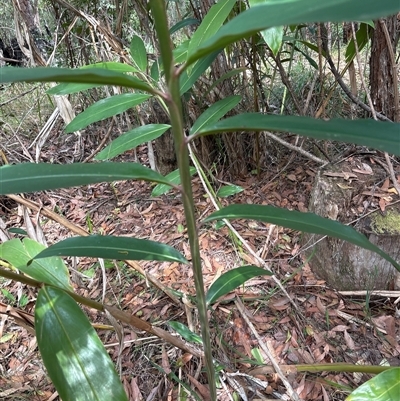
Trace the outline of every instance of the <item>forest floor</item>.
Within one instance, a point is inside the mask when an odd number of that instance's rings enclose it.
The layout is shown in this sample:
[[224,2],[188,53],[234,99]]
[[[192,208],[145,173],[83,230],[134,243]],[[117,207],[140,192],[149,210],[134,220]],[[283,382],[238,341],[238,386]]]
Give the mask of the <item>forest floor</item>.
[[[371,377],[367,375],[326,371],[317,373],[294,370],[297,364],[345,363],[400,366],[400,321],[397,317],[396,299],[385,296],[352,296],[340,294],[312,274],[304,250],[301,235],[297,232],[271,225],[246,221],[232,221],[233,226],[256,254],[263,259],[290,296],[284,294],[271,276],[254,278],[212,307],[210,319],[215,358],[224,369],[219,374],[224,385],[219,389],[219,400],[233,400],[232,393],[245,394],[248,400],[288,399],[286,389],[275,372],[267,367],[257,366],[255,349],[267,366],[271,365],[262,348],[267,346],[302,400],[344,400],[351,390]],[[173,246],[190,259],[188,240],[184,227],[184,215],[179,193],[172,191],[155,199],[150,196],[152,186],[144,182],[116,182],[30,194],[25,197],[60,214],[71,223],[92,233],[131,236],[159,241]],[[131,400],[176,400],[184,382],[206,400],[208,392],[204,373],[198,359],[157,338],[128,326],[124,327],[122,345],[106,317],[95,311],[85,309],[93,323],[106,325],[99,335],[117,366]],[[36,296],[35,290],[4,279],[0,284],[0,400],[57,400],[58,396],[48,378],[40,359],[29,313],[33,313]],[[148,284],[142,276],[122,262],[105,262],[106,282],[96,259],[81,258],[74,263],[69,260],[73,285],[79,294],[101,301],[105,285],[105,301],[171,332],[168,321],[178,321],[200,331],[196,310],[189,301],[185,307],[176,304],[163,292]],[[222,200],[222,204],[239,203],[266,204],[306,211],[318,165],[295,153],[279,164],[265,168],[259,176],[250,173],[231,183],[244,187],[243,192]],[[226,226],[218,229],[209,224],[199,227],[204,282],[206,289],[224,272],[232,268],[257,262],[244,246],[234,242]],[[195,295],[191,268],[176,263],[140,262],[141,268],[167,286],[189,295]],[[12,228],[28,229],[21,205],[2,197],[0,213],[6,231]],[[30,210],[29,215],[34,227],[39,219],[46,241],[50,244],[74,235],[67,228]],[[193,186],[199,220],[215,210],[199,179],[195,175]],[[71,148],[62,153],[54,137],[42,151],[42,161],[71,162]],[[147,147],[138,148],[139,162],[147,164]],[[223,181],[229,180],[222,171],[216,177]],[[132,160],[134,153],[125,153],[123,160]],[[11,317],[24,316],[25,324]],[[238,298],[245,307],[242,311],[237,306]],[[11,162],[18,161],[15,150]]]

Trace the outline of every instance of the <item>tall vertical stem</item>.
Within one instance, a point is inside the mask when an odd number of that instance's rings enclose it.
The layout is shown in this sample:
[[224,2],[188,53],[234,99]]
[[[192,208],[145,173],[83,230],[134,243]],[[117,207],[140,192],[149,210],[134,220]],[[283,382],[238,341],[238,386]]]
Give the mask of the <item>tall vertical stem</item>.
[[196,223],[195,212],[190,173],[189,154],[187,145],[185,141],[181,100],[179,84],[179,75],[175,66],[172,51],[172,46],[170,38],[164,0],[150,0],[151,7],[155,23],[155,27],[159,41],[161,54],[169,93],[166,94],[166,102],[169,109],[176,154],[181,181],[183,203],[188,233],[191,252],[192,262],[198,307],[199,316],[201,323],[201,331],[204,348],[206,366],[208,377],[211,400],[216,400],[216,394],[215,373],[212,355],[209,326],[207,315],[207,308],[205,296],[197,228]]

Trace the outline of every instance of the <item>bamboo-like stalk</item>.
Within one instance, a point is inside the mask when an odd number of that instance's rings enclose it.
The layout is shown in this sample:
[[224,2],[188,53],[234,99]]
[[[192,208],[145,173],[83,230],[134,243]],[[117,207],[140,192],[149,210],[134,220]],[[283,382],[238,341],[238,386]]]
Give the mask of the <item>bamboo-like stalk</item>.
[[169,109],[176,154],[181,181],[181,190],[192,259],[192,263],[196,292],[198,312],[201,324],[201,331],[204,348],[206,368],[208,376],[210,394],[211,400],[217,400],[216,394],[215,371],[213,362],[209,328],[201,262],[193,196],[190,172],[189,155],[188,146],[185,140],[179,82],[179,70],[175,65],[172,53],[172,49],[164,0],[151,0],[150,4],[155,23],[155,27],[158,38],[167,83],[169,92],[165,96],[165,100]]

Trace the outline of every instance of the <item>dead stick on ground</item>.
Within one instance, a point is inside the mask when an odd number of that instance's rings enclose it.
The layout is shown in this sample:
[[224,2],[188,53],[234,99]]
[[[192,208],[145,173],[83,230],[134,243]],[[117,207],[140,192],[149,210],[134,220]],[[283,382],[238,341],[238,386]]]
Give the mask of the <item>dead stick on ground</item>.
[[[39,211],[43,215],[57,222],[67,228],[71,231],[78,235],[84,236],[88,236],[90,234],[80,227],[72,223],[63,217],[48,209],[40,206],[35,202],[23,198],[17,195],[7,195],[8,197],[25,206],[34,210]],[[172,291],[163,284],[156,278],[149,274],[135,261],[125,260],[124,262],[132,268],[137,271],[156,287],[165,293],[169,297],[178,305],[180,305],[183,309],[183,306],[180,301],[175,295]]]
[[299,395],[295,392],[291,385],[282,371],[278,363],[275,359],[273,355],[268,346],[268,344],[266,345],[247,316],[244,306],[241,301],[239,297],[236,297],[235,304],[250,329],[256,338],[260,346],[270,360],[276,372],[287,390],[289,395],[292,400],[296,401],[300,401]]

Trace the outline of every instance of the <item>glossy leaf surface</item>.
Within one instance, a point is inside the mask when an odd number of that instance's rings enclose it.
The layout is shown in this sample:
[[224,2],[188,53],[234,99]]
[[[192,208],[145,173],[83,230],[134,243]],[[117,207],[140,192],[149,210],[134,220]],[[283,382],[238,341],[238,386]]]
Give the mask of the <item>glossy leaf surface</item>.
[[170,128],[170,125],[164,124],[149,124],[147,125],[141,126],[129,131],[118,137],[109,145],[98,154],[95,158],[95,160],[103,160],[110,159],[126,151],[134,148],[142,144],[155,139],[161,136],[166,130]]
[[126,93],[124,94],[117,95],[103,99],[93,104],[78,115],[69,123],[65,129],[65,133],[71,133],[87,127],[89,124],[100,121],[121,113],[129,109],[142,103],[152,96],[146,94]]
[[351,227],[343,225],[337,221],[321,217],[312,213],[304,213],[296,211],[292,211],[272,206],[258,205],[247,205],[238,204],[228,206],[218,211],[213,213],[204,220],[209,221],[220,219],[248,219],[266,222],[295,230],[311,233],[330,236],[344,240],[374,252],[378,254],[388,261],[400,271],[400,264],[372,243],[364,236]]
[[327,1],[315,0],[300,0],[296,1],[279,1],[267,3],[247,10],[228,22],[219,29],[217,33],[203,43],[189,55],[187,63],[191,64],[200,58],[217,50],[221,49],[234,42],[240,39],[250,37],[258,32],[275,26],[294,25],[303,23],[326,22],[336,22],[362,20],[374,19],[391,15],[396,14],[400,8],[398,2],[391,0],[381,0],[378,8],[375,0],[354,0],[350,1],[346,0]]
[[334,119],[327,121],[314,119],[309,117],[295,116],[268,115],[256,113],[247,113],[225,119],[218,122],[211,126],[209,125],[198,132],[198,135],[207,135],[222,132],[253,131],[268,131],[288,132],[318,139],[331,140],[352,143],[386,151],[392,154],[400,155],[400,124],[396,123],[382,122],[371,120],[350,120]]
[[[158,184],[153,190],[151,194],[151,196],[155,197],[164,194],[173,188],[169,185],[163,184]],[[176,185],[179,185],[181,181],[180,178],[179,170],[175,170],[164,177],[170,182]],[[197,171],[195,167],[190,167],[190,176],[193,176],[196,172]]]
[[24,163],[16,165],[8,165],[0,167],[0,194],[8,194],[30,192],[92,184],[100,182],[109,182],[121,180],[137,179],[167,184],[171,184],[168,180],[158,173],[137,163],[111,163],[77,163],[65,165],[57,165],[46,163],[35,164],[33,163]]
[[94,68],[86,69],[77,69],[55,68],[44,67],[30,68],[24,68],[2,67],[0,77],[0,83],[15,82],[64,82],[90,84],[103,85],[109,85],[122,86],[142,90],[150,93],[154,93],[154,89],[150,86],[137,78],[118,72],[110,70]]
[[69,291],[74,291],[70,283],[69,272],[62,259],[58,257],[54,257],[44,260],[36,260],[28,266],[28,262],[34,258],[34,257],[47,247],[29,238],[25,238],[24,240],[14,239],[7,241],[0,245],[0,259],[5,260],[13,266],[35,280],[62,288]]
[[271,276],[273,274],[269,271],[255,266],[250,265],[248,266],[242,266],[228,271],[220,276],[210,287],[207,293],[206,297],[206,301],[208,305],[212,304],[219,298],[238,288],[247,281],[252,278],[258,276],[267,275]]
[[110,357],[87,318],[73,299],[63,291],[52,287],[43,287],[39,292],[35,309],[35,329],[39,349],[48,373],[59,394],[63,401],[124,401],[128,400]]
[[216,122],[221,118],[228,112],[234,108],[241,100],[241,96],[237,95],[233,95],[220,100],[211,105],[207,110],[202,113],[194,123],[190,131],[190,134],[194,134],[203,128],[207,127],[207,125],[212,124]]
[[35,256],[35,260],[41,258],[45,258],[51,256],[74,256],[97,257],[106,259],[129,260],[150,260],[167,261],[183,263],[188,263],[186,259],[180,252],[168,245],[153,241],[128,237],[107,236],[97,235],[69,238],[59,242],[47,248]]
[[354,391],[353,391],[351,395],[346,398],[346,401],[398,401],[400,394],[400,368],[396,367],[385,371],[377,375],[363,384]]

